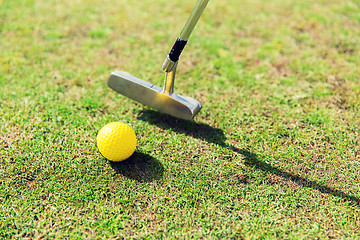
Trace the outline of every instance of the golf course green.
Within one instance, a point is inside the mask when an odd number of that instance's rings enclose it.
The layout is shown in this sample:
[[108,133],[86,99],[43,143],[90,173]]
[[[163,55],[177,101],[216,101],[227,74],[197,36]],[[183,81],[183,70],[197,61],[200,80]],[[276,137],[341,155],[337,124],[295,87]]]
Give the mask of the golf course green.
[[[356,0],[267,0],[233,0],[209,1],[180,57],[176,75],[175,93],[197,99],[202,105],[201,111],[191,120],[182,120],[159,112],[113,91],[106,83],[113,70],[125,71],[158,86],[164,86],[162,64],[194,7],[196,0],[171,1],[159,0],[128,1],[124,0],[0,0],[0,239],[360,239],[360,207],[360,2]],[[96,137],[100,129],[111,121],[129,124],[136,134],[136,150],[128,160],[113,163],[104,158],[97,148]]]

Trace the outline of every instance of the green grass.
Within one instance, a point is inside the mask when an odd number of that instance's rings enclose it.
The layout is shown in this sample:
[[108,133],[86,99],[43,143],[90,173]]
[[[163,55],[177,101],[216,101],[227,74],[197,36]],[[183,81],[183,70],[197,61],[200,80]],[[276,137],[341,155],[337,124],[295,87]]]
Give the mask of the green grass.
[[[160,114],[114,92],[106,86],[107,77],[115,69],[123,70],[161,86],[163,79],[161,64],[194,6],[195,1],[140,1],[136,3],[123,0],[60,1],[0,0],[0,239],[44,238],[91,239],[128,238],[165,239],[242,239],[360,239],[360,130],[360,44],[360,6],[357,0],[339,1],[245,0],[210,1],[180,60],[175,92],[197,98],[203,103],[203,109],[194,121],[184,121]],[[121,121],[131,125],[137,134],[138,144],[135,154],[124,162],[112,163],[103,158],[97,150],[95,138],[100,128],[111,121]]]

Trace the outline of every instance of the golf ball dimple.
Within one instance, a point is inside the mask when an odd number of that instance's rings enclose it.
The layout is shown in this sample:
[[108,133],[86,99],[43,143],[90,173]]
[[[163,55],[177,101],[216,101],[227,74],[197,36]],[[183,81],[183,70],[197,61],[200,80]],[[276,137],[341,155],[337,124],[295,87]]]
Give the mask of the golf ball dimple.
[[135,133],[132,128],[128,125],[124,123],[120,122],[112,122],[102,127],[99,132],[96,139],[98,148],[101,154],[107,159],[111,161],[122,161],[130,157],[134,153],[136,146],[137,142]]

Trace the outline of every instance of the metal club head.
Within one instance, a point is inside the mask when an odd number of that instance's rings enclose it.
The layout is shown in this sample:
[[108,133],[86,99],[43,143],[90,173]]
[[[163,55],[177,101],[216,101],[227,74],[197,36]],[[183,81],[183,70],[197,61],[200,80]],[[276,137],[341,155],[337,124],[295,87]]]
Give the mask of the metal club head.
[[175,72],[167,73],[167,77],[165,79],[165,85],[164,89],[151,83],[135,77],[126,72],[115,70],[111,74],[107,82],[108,86],[115,91],[142,104],[158,110],[159,111],[181,119],[190,120],[201,110],[202,106],[200,102],[193,98],[175,94],[173,91],[174,78]]

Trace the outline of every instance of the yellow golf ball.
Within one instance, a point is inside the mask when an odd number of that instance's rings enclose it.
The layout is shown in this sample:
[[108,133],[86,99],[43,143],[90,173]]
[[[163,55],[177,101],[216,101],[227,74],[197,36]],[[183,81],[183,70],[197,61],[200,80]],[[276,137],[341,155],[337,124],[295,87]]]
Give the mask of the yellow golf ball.
[[102,127],[99,132],[96,139],[98,148],[101,154],[107,159],[111,161],[122,161],[130,157],[134,153],[136,146],[137,142],[135,133],[132,128],[128,125],[124,123],[120,122],[112,122]]

